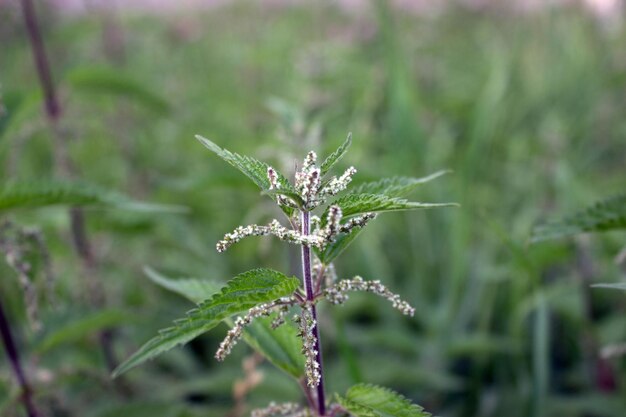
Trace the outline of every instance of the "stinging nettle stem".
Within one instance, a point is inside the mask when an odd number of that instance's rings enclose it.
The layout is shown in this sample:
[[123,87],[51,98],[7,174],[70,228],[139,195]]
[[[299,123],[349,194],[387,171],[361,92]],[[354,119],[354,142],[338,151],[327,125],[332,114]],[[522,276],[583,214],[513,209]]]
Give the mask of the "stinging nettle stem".
[[[312,330],[316,340],[315,344],[316,356],[316,360],[319,365],[320,380],[317,386],[317,399],[318,415],[325,416],[326,412],[323,373],[323,369],[320,336],[315,303],[313,303],[315,295],[313,287],[311,268],[311,250],[310,246],[302,244],[302,257],[303,279],[306,293],[306,297],[311,306],[311,313],[315,324]],[[310,233],[310,212],[306,210],[302,210],[301,215],[301,234],[307,237]]]
[[0,304],[0,335],[10,363],[13,369],[14,373],[22,391],[21,396],[22,402],[27,413],[28,417],[39,417],[39,414],[36,409],[32,398],[32,389],[28,383],[20,361],[19,351],[16,346],[11,330],[9,322],[5,314],[1,301]]

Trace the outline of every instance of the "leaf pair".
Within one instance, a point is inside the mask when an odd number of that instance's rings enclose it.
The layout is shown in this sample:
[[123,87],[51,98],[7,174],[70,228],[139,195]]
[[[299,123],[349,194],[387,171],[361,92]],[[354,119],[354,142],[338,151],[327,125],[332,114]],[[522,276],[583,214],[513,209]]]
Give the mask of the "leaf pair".
[[[352,193],[342,196],[330,204],[340,206],[344,219],[367,213],[458,206],[453,203],[426,203],[412,202],[402,198],[419,186],[450,172],[451,171],[440,171],[422,178],[397,177],[361,184]],[[270,195],[275,201],[280,194],[286,196],[297,202],[301,202],[300,196],[286,178],[277,172],[277,180],[280,188],[271,190],[267,172],[269,165],[250,157],[238,155],[220,147],[211,141],[201,136],[195,135],[199,141],[221,158],[238,169],[260,187],[264,193]],[[322,262],[328,264],[341,254],[358,235],[362,229],[354,228],[349,233],[339,234],[331,244],[327,245],[323,251],[315,250],[318,257]],[[334,165],[344,156],[352,142],[352,135],[350,134],[340,147],[325,159],[320,168],[321,175],[327,174]],[[292,208],[280,206],[288,217],[294,213]],[[326,224],[329,206],[321,217],[323,227]]]

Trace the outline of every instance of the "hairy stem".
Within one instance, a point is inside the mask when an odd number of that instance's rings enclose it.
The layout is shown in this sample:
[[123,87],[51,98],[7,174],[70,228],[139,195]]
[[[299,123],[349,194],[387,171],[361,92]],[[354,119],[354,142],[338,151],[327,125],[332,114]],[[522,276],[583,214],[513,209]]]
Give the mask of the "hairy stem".
[[[321,346],[319,330],[319,326],[315,304],[313,303],[315,296],[312,279],[311,266],[311,250],[310,246],[302,245],[302,259],[303,277],[307,301],[311,302],[311,309],[312,317],[316,324],[312,330],[316,340],[315,349],[317,351],[316,360],[319,365],[320,380],[317,389],[317,403],[318,413],[321,417],[326,415],[325,404],[324,381]],[[301,232],[304,237],[310,234],[310,211],[303,210],[301,213]]]
[[20,361],[19,353],[12,335],[10,325],[0,301],[0,332],[6,353],[22,392],[21,399],[28,416],[29,417],[38,417],[39,415],[34,405],[32,398],[32,391],[28,383]]

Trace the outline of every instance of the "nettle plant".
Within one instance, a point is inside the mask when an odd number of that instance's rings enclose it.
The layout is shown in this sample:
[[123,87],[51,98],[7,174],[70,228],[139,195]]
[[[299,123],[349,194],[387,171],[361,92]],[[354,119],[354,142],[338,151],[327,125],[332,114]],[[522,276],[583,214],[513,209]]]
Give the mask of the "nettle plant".
[[[232,326],[215,354],[216,359],[222,362],[241,338],[258,350],[273,363],[297,379],[303,390],[308,404],[287,403],[283,404],[270,403],[268,407],[252,411],[252,417],[289,416],[295,417],[352,415],[359,417],[386,416],[409,417],[430,416],[422,408],[389,389],[361,384],[350,388],[344,396],[336,395],[329,402],[325,391],[321,342],[316,305],[324,301],[334,304],[347,302],[349,292],[362,290],[386,298],[401,314],[413,316],[415,309],[379,281],[365,280],[359,276],[338,280],[333,264],[334,260],[379,213],[384,212],[450,206],[454,203],[424,203],[408,201],[403,197],[418,186],[447,173],[441,171],[424,178],[395,177],[362,184],[343,196],[334,198],[347,188],[356,172],[352,166],[339,176],[330,176],[329,171],[345,154],[351,143],[351,134],[346,141],[318,166],[316,152],[308,152],[292,184],[274,168],[253,158],[232,153],[202,137],[196,136],[206,147],[247,176],[275,201],[287,218],[287,226],[275,219],[266,225],[239,226],[216,244],[217,250],[222,252],[246,237],[271,235],[301,247],[302,278],[289,277],[275,270],[260,268],[239,274],[218,291],[206,281],[170,280],[151,270],[146,271],[154,281],[197,302],[198,306],[143,346],[114,372],[116,376],[179,345],[186,343],[225,321]],[[242,314],[233,321],[231,316]]]

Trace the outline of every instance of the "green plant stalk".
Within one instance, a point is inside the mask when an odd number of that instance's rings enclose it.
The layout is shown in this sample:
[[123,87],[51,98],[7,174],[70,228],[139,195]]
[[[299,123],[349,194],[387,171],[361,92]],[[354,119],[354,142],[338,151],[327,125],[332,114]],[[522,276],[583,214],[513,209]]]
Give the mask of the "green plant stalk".
[[21,365],[19,353],[12,334],[9,322],[6,316],[1,301],[0,303],[0,333],[4,347],[16,378],[21,388],[21,399],[28,417],[38,417],[39,415],[32,399],[32,390],[27,380]]
[[[55,146],[55,164],[60,173],[69,178],[74,177],[75,169],[67,153],[65,141],[59,130],[59,122],[63,113],[58,96],[56,92],[49,62],[37,19],[35,8],[32,0],[21,0],[24,22],[29,39],[35,65],[44,97],[46,115],[50,123],[50,127],[54,138],[61,142]],[[86,229],[83,209],[73,206],[69,211],[71,235],[75,249],[81,259],[89,281],[89,293],[96,305],[104,304],[103,293],[95,276],[97,271],[97,264]],[[111,371],[116,368],[117,362],[114,356],[112,345],[112,332],[108,330],[100,334],[100,341],[107,366]]]
[[[303,278],[305,289],[306,298],[311,304],[311,311],[313,319],[316,323],[313,331],[316,341],[315,345],[316,355],[316,360],[319,365],[320,380],[317,389],[317,408],[320,416],[326,416],[323,367],[320,336],[319,329],[319,323],[317,317],[316,306],[313,302],[315,297],[315,293],[313,288],[311,268],[311,250],[310,246],[302,245],[302,258]],[[301,232],[304,237],[310,235],[310,212],[306,210],[302,210],[301,215]]]

